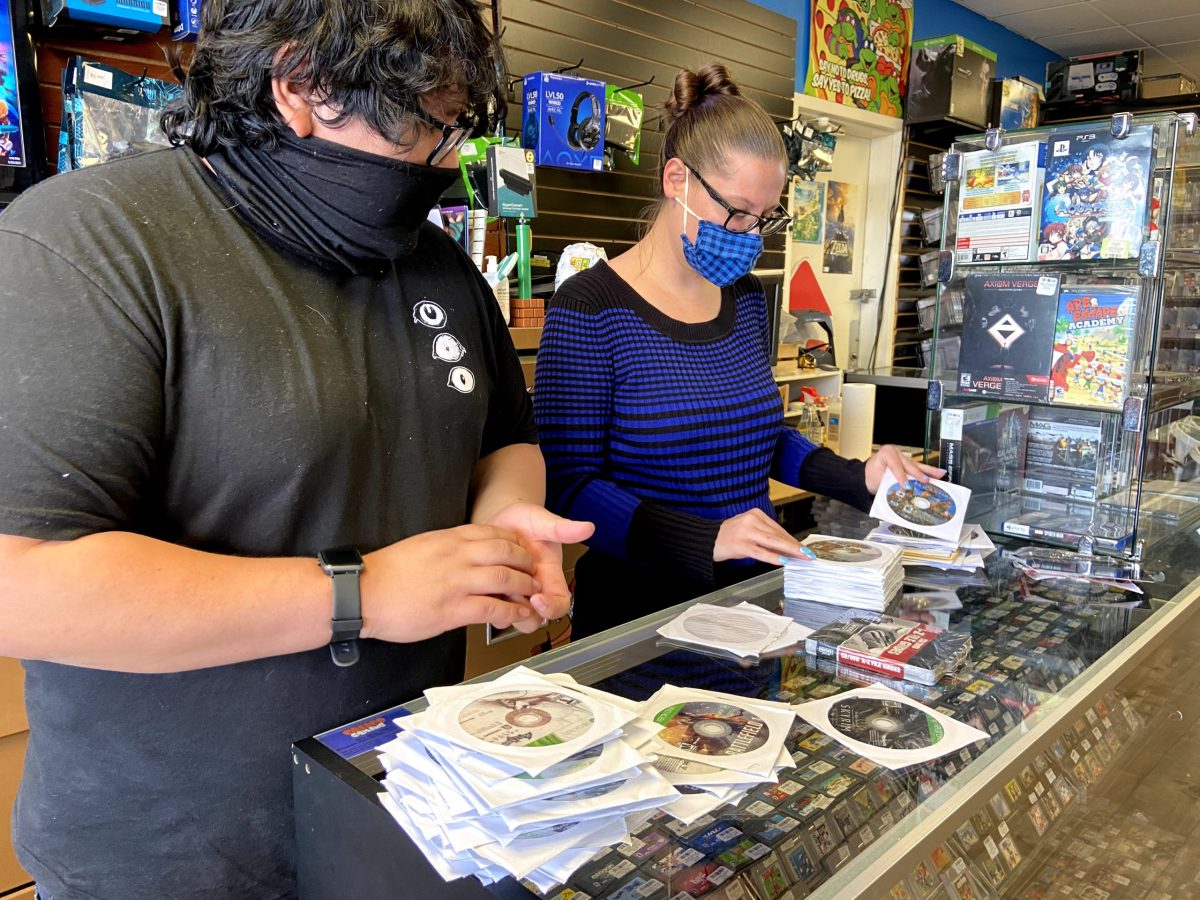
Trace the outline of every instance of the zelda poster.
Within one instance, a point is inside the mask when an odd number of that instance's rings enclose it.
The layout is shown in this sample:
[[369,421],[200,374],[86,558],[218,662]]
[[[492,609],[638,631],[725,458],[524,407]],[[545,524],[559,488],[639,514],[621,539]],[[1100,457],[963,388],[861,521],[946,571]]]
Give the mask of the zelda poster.
[[824,185],[817,182],[796,180],[793,187],[793,228],[792,239],[797,242],[806,243],[820,243],[822,230],[824,207]]
[[23,146],[15,51],[15,44],[9,0],[0,0],[0,167],[16,167],[26,165]]
[[914,17],[913,0],[813,0],[809,62],[805,94],[893,117],[902,117]]
[[833,274],[852,274],[853,268],[856,222],[857,185],[831,181],[826,184],[827,193],[824,230],[823,272]]

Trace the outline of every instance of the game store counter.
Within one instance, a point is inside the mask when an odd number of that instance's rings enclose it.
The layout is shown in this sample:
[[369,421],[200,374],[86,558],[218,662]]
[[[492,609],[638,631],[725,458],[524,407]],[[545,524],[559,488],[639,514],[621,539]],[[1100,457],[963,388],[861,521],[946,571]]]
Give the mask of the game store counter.
[[[738,807],[725,806],[687,828],[662,813],[638,832],[633,843],[614,848],[550,896],[674,897],[975,898],[1038,889],[1047,897],[1065,876],[1076,886],[1111,882],[1138,897],[1140,884],[1164,890],[1195,874],[1177,854],[1188,834],[1173,835],[1172,825],[1119,811],[1131,762],[1151,770],[1172,752],[1163,730],[1200,717],[1194,688],[1176,704],[1163,686],[1163,659],[1190,659],[1200,635],[1200,537],[1184,531],[1151,549],[1147,569],[1165,574],[1139,594],[1057,580],[1034,582],[1014,571],[1007,555],[1023,544],[1006,540],[976,576],[961,576],[956,589],[964,607],[949,614],[951,626],[974,635],[968,675],[904,692],[990,734],[990,740],[899,773],[868,763],[798,721],[788,744],[796,764],[776,784],[754,789]],[[444,883],[378,800],[382,770],[375,749],[395,736],[394,719],[426,705],[419,700],[294,744],[292,751],[301,897],[534,897],[512,878],[486,889],[473,879]],[[681,606],[536,657],[528,665],[542,672],[568,672],[580,683],[642,701],[664,684],[791,702],[829,696],[869,682],[856,672],[792,655],[746,664],[661,645],[655,629],[681,612]],[[748,601],[775,611],[782,603],[782,573],[771,573],[709,596],[706,601],[729,606]],[[674,847],[686,848],[691,879],[682,883],[662,858]],[[730,846],[714,846],[714,833]]]

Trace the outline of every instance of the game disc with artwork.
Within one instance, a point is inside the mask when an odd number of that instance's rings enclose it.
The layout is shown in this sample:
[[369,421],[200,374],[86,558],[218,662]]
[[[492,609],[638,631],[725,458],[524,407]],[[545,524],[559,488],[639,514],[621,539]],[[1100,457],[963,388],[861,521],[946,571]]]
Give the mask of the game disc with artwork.
[[902,702],[865,697],[854,697],[834,702],[827,713],[831,726],[846,737],[864,744],[887,749],[913,750],[933,747],[944,737],[944,729],[938,721],[920,708]]
[[725,703],[702,701],[673,704],[657,712],[653,720],[664,728],[656,735],[662,742],[687,752],[710,756],[729,756],[749,753],[758,749],[766,743],[770,735],[768,724],[760,717],[744,709]]
[[766,623],[754,615],[739,614],[736,610],[721,609],[719,612],[694,614],[682,619],[681,627],[689,635],[701,641],[720,641],[724,643],[749,644],[766,642],[772,635]]
[[882,554],[880,550],[867,544],[858,542],[833,539],[824,539],[813,542],[807,542],[803,545],[817,555],[820,559],[839,562],[863,563],[881,558]]
[[905,482],[898,482],[888,489],[886,498],[889,507],[897,515],[909,522],[926,527],[944,525],[953,519],[957,511],[955,501],[947,492],[936,485],[910,479]]
[[593,726],[595,719],[593,712],[581,698],[552,691],[512,690],[493,693],[470,702],[459,712],[457,724],[467,734],[477,739],[506,747],[538,747],[562,744],[584,736]]

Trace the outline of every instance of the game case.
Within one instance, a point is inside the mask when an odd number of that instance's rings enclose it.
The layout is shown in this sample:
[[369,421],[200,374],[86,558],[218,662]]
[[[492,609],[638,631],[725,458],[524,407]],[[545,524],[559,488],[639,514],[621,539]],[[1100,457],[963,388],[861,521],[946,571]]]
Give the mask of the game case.
[[1092,501],[1096,500],[1099,475],[1099,457],[1103,428],[1095,413],[1039,410],[1031,413],[1028,425],[1028,437],[1026,443],[1024,489],[1028,492],[1059,498]]
[[933,626],[885,616],[877,622],[858,619],[830,624],[816,631],[805,640],[806,654],[822,658],[834,659],[843,664],[881,673],[896,678],[930,684],[959,667],[971,651],[971,638],[969,634],[947,631]]
[[1038,261],[1109,259],[1138,259],[1147,218],[1149,179],[1153,164],[1154,126],[1134,126],[1125,139],[1114,139],[1107,130],[1056,129],[1049,135],[1045,177],[1042,193]]
[[1130,288],[1085,287],[1064,287],[1060,294],[1053,348],[1051,375],[1054,402],[1080,406],[1120,409],[1124,401],[1127,372],[1136,318],[1136,292]]
[[955,261],[960,264],[988,264],[1032,261],[1037,250],[1039,163],[1044,145],[1036,141],[1007,145],[996,151],[982,150],[963,153],[963,179],[958,200]]
[[1054,322],[1057,313],[1060,278],[1058,274],[967,275],[965,281],[964,315],[958,386],[959,393],[998,397],[1012,400],[1045,402],[1049,400]]

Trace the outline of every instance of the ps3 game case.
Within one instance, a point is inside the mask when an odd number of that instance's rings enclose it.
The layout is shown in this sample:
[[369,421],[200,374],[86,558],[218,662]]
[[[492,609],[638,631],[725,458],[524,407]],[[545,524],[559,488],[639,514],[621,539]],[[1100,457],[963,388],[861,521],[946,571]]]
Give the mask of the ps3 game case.
[[883,615],[879,621],[857,619],[832,623],[812,633],[805,641],[805,654],[819,658],[834,659],[839,663],[923,684],[932,684],[949,672],[956,670],[965,660],[971,649],[971,635]]

